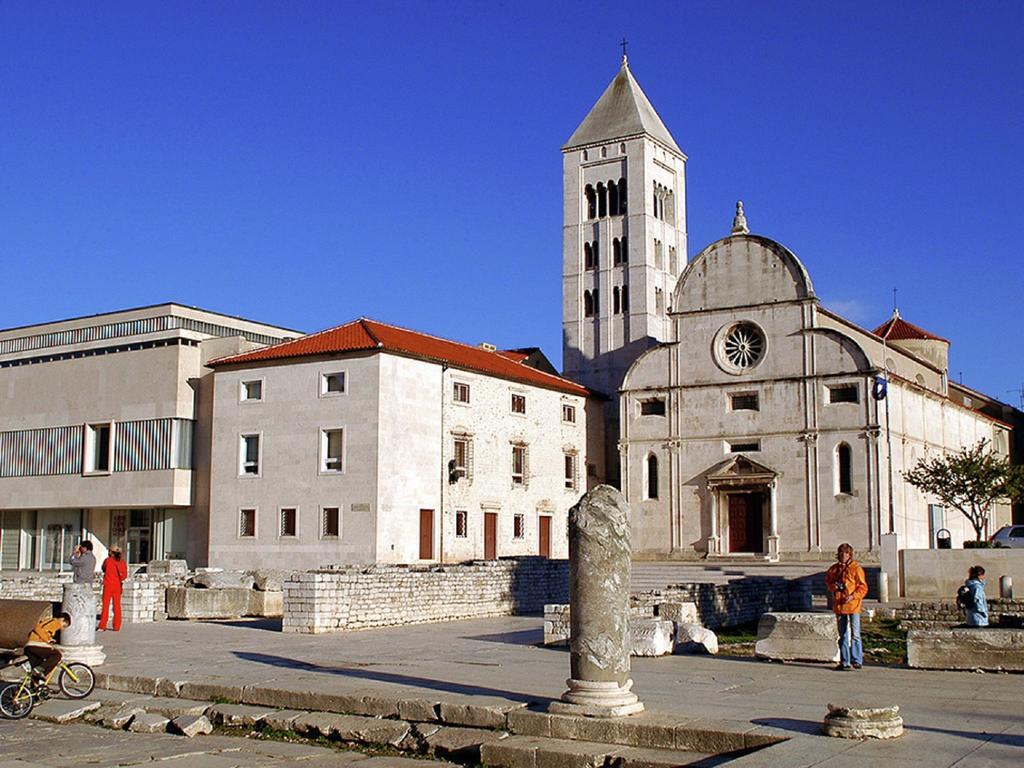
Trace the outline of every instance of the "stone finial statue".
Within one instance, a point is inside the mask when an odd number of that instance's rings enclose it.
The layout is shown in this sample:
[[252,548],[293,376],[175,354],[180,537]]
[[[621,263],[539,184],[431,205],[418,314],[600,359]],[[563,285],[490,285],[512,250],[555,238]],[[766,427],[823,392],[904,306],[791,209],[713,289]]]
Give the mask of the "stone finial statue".
[[629,610],[631,556],[629,510],[624,497],[611,486],[601,485],[588,492],[570,511],[569,530],[570,578],[570,678],[567,682],[568,690],[548,708],[552,713],[581,715],[595,717],[617,717],[643,711],[643,705],[631,690],[630,665]]
[[749,230],[743,208],[743,204],[742,201],[737,201],[736,206],[736,213],[733,221],[731,234],[735,235],[740,234],[748,234]]

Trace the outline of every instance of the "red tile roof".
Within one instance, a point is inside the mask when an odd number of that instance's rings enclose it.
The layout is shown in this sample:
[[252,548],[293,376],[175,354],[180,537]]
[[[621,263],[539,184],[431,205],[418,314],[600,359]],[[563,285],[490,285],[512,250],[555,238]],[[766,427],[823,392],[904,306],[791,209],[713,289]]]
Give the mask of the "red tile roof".
[[211,367],[232,365],[370,350],[378,350],[410,355],[447,364],[455,367],[582,396],[591,394],[586,388],[567,379],[540,371],[510,357],[505,353],[467,345],[363,318],[349,323],[296,339],[233,356],[216,359],[208,363]]
[[935,340],[949,343],[949,341],[928,332],[902,319],[896,314],[880,326],[873,330],[874,334],[888,340],[894,341],[905,340]]

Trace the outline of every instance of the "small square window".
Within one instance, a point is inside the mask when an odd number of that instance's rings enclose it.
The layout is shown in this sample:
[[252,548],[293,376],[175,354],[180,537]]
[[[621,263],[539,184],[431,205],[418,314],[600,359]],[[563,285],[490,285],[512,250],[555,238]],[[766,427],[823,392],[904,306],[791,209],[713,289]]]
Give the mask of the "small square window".
[[858,387],[854,384],[848,385],[828,386],[830,403],[859,403],[859,398]]
[[258,476],[260,472],[260,437],[257,433],[252,435],[242,435],[240,439],[240,475],[253,476]]
[[511,394],[511,412],[517,414],[526,414],[526,396],[519,394]]
[[245,402],[262,401],[263,397],[263,381],[261,380],[242,381],[241,386],[241,401]]
[[340,535],[340,508],[336,507],[322,507],[321,534],[321,538],[338,538]]
[[666,412],[665,405],[665,400],[662,398],[654,398],[640,401],[640,415],[655,415],[664,416]]
[[513,535],[515,539],[521,539],[525,538],[525,515],[518,513],[513,516]]
[[465,510],[456,510],[456,538],[468,538],[468,512]]
[[470,404],[470,388],[469,384],[458,382],[453,382],[453,401],[459,403]]
[[280,522],[279,535],[282,537],[296,537],[297,533],[297,508],[280,508]]
[[759,411],[759,398],[757,393],[741,393],[730,395],[730,400],[731,410],[736,411]]
[[346,393],[346,376],[345,372],[321,373],[321,379],[320,392],[321,396],[327,396],[342,395]]
[[576,423],[576,411],[575,406],[564,404],[562,406],[562,421],[565,423]]
[[252,538],[256,537],[256,508],[240,509],[239,522],[239,537],[246,538]]
[[340,429],[327,429],[321,430],[321,473],[339,473],[343,471],[344,445],[344,430]]

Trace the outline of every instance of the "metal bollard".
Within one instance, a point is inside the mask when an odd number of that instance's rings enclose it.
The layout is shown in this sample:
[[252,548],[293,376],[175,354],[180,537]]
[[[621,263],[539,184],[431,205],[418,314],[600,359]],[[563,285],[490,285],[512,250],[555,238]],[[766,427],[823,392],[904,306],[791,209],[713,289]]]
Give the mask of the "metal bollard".
[[1012,577],[1007,575],[1001,576],[999,581],[1000,597],[1003,599],[1013,599],[1013,584]]
[[878,582],[877,586],[878,590],[878,602],[884,604],[889,602],[889,585],[888,574],[884,571],[880,571],[878,577]]

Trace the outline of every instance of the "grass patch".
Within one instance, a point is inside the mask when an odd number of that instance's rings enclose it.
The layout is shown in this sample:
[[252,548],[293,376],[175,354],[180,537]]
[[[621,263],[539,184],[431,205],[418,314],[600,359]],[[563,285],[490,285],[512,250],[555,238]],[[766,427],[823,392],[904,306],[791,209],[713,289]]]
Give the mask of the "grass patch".
[[[873,663],[889,665],[906,665],[906,630],[901,629],[898,620],[881,619],[873,621],[862,621],[861,630],[865,659]],[[718,638],[721,656],[733,656],[752,657],[757,636],[757,622],[750,622],[736,627],[725,627],[715,630]]]

